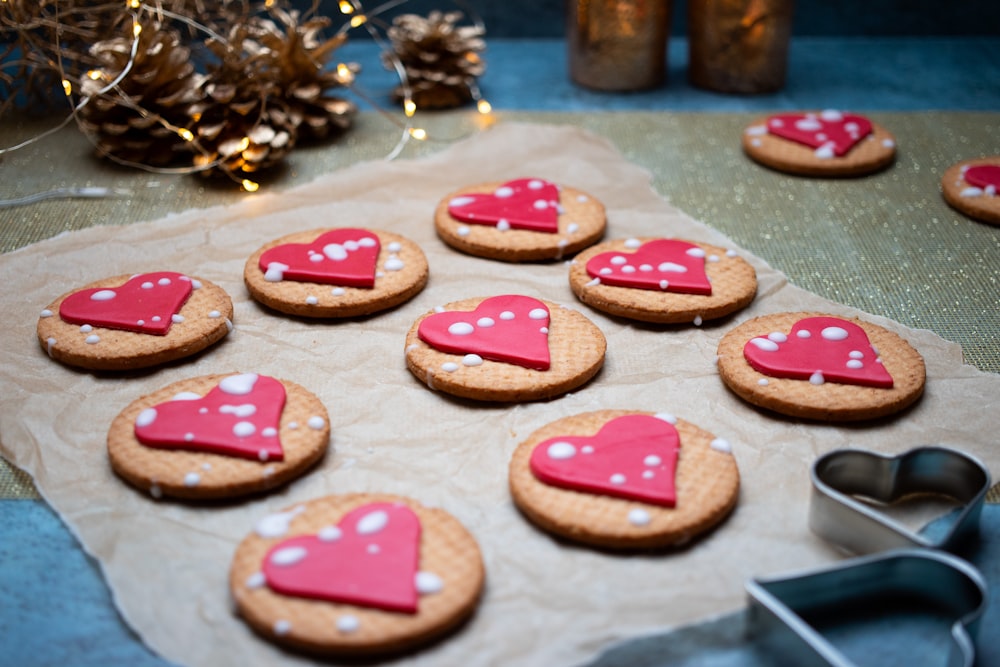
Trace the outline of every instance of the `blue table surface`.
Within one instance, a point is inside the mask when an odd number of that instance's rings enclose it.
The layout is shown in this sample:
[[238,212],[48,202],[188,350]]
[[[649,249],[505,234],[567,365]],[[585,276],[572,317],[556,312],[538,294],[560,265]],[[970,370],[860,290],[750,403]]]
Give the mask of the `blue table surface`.
[[[598,111],[667,110],[702,112],[741,112],[758,110],[836,108],[863,111],[920,111],[937,110],[1000,111],[1000,37],[805,38],[792,40],[787,86],[778,93],[761,96],[728,96],[695,89],[686,81],[687,41],[673,37],[668,48],[669,76],[665,86],[648,92],[621,94],[600,93],[575,87],[568,79],[565,43],[558,39],[490,39],[485,56],[488,68],[480,82],[484,95],[496,109],[593,113]],[[0,657],[9,665],[48,665],[161,667],[167,663],[147,649],[118,616],[96,562],[85,554],[54,512],[40,500],[0,500],[0,650]],[[627,644],[597,658],[595,665],[764,665],[742,633],[742,611],[708,623]],[[991,505],[983,512],[983,541],[968,557],[983,570],[996,600],[1000,595],[1000,506]],[[362,64],[368,94],[385,94],[396,82],[379,64],[377,47],[358,39],[342,48],[341,58]],[[980,641],[980,665],[1000,665],[1000,645]],[[1000,626],[1000,604],[994,602],[983,621],[984,634]],[[897,662],[879,659],[878,664],[915,664],[914,656],[896,655]],[[847,641],[879,643],[863,634]],[[940,657],[929,664],[944,664]]]

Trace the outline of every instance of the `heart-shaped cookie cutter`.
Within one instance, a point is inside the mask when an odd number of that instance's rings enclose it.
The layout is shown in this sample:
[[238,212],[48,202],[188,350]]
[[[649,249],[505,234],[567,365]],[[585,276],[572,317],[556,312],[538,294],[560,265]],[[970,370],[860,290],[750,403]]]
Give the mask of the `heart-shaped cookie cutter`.
[[[806,620],[811,615],[886,596],[919,598],[956,618],[951,629],[952,646],[948,667],[972,667],[975,661],[975,638],[988,601],[988,587],[982,575],[968,562],[940,550],[953,549],[978,533],[982,506],[991,484],[990,473],[979,460],[956,450],[938,446],[924,446],[893,456],[861,450],[835,450],[818,458],[810,469],[813,487],[809,523],[814,533],[853,553],[880,552],[794,575],[751,580],[745,585],[750,599],[748,630],[769,653],[780,657],[781,665],[853,667],[853,663]],[[934,540],[912,531],[858,498],[889,505],[911,494],[943,494],[963,504],[944,535]]]
[[[922,446],[898,455],[888,455],[857,449],[834,450],[817,458],[811,469],[813,492],[810,505],[809,524],[813,532],[834,544],[851,552],[860,554],[899,548],[916,547],[952,550],[977,533],[983,504],[991,484],[990,473],[980,461],[960,451],[940,446]],[[870,504],[860,501],[860,497],[888,505],[910,495],[926,493],[939,494],[953,498],[963,505],[955,517],[950,517],[951,527],[943,536],[934,540],[910,530]]]
[[853,663],[805,619],[809,616],[862,600],[877,599],[885,595],[920,599],[958,619],[951,626],[952,645],[947,667],[972,667],[975,662],[974,640],[988,602],[987,585],[981,574],[964,560],[944,552],[925,549],[902,549],[891,552],[860,557],[835,565],[790,576],[750,580],[746,586],[750,599],[748,629],[762,648],[770,655],[780,656],[780,665],[846,667],[855,667]]

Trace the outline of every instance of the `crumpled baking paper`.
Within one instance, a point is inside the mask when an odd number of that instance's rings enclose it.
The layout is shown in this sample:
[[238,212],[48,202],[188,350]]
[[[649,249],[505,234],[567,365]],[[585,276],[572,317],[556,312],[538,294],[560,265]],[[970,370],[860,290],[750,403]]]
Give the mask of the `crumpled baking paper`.
[[[724,389],[715,370],[715,350],[720,337],[739,320],[774,311],[809,309],[853,316],[860,313],[796,288],[760,259],[739,250],[759,271],[760,293],[751,307],[724,322],[696,327],[658,327],[608,318],[576,302],[568,286],[566,262],[513,265],[458,254],[436,239],[431,218],[437,200],[462,185],[534,175],[588,191],[608,206],[608,238],[665,235],[734,247],[726,238],[674,208],[651,189],[649,174],[626,161],[608,142],[576,128],[503,123],[423,159],[361,163],[281,194],[248,197],[242,204],[189,212],[146,223],[73,232],[0,257],[7,286],[0,294],[5,322],[0,417],[3,456],[32,475],[40,491],[101,566],[123,616],[149,646],[173,662],[194,666],[299,664],[311,659],[285,654],[249,631],[232,610],[226,574],[234,548],[260,516],[323,494],[366,491],[402,494],[449,511],[469,528],[481,546],[487,572],[486,590],[476,615],[453,636],[394,664],[547,665],[580,663],[618,641],[713,617],[745,605],[744,580],[825,563],[842,556],[808,531],[809,465],[818,454],[845,446],[895,453],[930,442],[961,448],[1000,469],[995,416],[982,400],[1000,393],[998,377],[962,364],[960,346],[873,315],[864,316],[905,336],[926,358],[929,383],[920,404],[900,416],[862,425],[840,426],[798,422],[757,411]],[[510,501],[506,480],[509,456],[521,439],[556,418],[606,407],[666,411],[693,422],[731,442],[743,479],[737,510],[710,535],[672,552],[615,554],[565,543],[540,532],[524,520]],[[111,473],[105,450],[106,429],[117,413],[139,396],[186,377],[236,371],[259,372],[293,380],[314,391],[329,408],[333,448],[318,468],[275,494],[209,506],[158,500],[121,482]],[[546,402],[484,406],[435,393],[410,375],[404,363],[404,335],[418,315],[452,300],[513,292],[544,298],[582,310],[602,329],[608,340],[607,362],[595,380],[569,395]],[[63,292],[109,275],[172,269],[215,282],[232,294],[236,329],[224,342],[191,360],[144,372],[108,376],[73,370],[49,360],[34,336],[39,311]],[[268,313],[250,300],[240,278],[245,259],[263,243],[290,232],[328,226],[370,226],[400,233],[419,243],[430,261],[430,284],[417,298],[389,312],[357,320],[309,322]]]

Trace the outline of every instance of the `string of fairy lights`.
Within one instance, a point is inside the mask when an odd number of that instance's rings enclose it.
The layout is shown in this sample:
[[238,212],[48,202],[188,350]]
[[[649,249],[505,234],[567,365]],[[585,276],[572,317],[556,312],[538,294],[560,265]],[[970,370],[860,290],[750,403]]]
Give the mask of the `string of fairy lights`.
[[[390,161],[398,156],[410,140],[423,141],[439,139],[415,123],[419,109],[413,98],[405,67],[384,35],[390,26],[380,16],[404,4],[409,0],[390,0],[369,10],[361,0],[339,0],[338,9],[345,20],[337,32],[337,37],[361,28],[383,52],[389,54],[389,60],[400,83],[403,118],[389,111],[358,86],[354,70],[345,62],[334,64],[337,82],[363,100],[401,130],[400,138],[386,157]],[[97,90],[84,95],[65,74],[60,61],[56,63],[61,79],[62,88],[70,107],[69,114],[59,123],[42,133],[12,146],[0,148],[0,155],[24,148],[53,134],[75,121],[91,142],[95,142],[78,121],[78,113],[97,96],[117,94],[123,103],[145,115],[146,111],[118,87],[129,75],[136,61],[142,30],[141,16],[144,11],[181,22],[221,43],[226,43],[225,38],[192,18],[168,11],[153,0],[124,0],[124,10],[130,16],[132,24],[129,57],[123,68],[112,77],[102,69],[91,69],[84,75],[95,82],[110,79]],[[15,200],[0,201],[0,207],[20,204],[58,196],[99,196],[97,188],[61,188],[50,192],[38,193]],[[188,174],[210,169],[221,163],[221,157],[209,163],[190,167],[156,167],[109,156],[120,164],[157,173]],[[197,138],[190,128],[172,124],[157,114],[155,121],[198,149]],[[493,107],[483,96],[478,86],[472,81],[470,91],[478,114],[489,117]],[[247,192],[256,192],[260,185],[251,179],[226,171]],[[482,20],[459,0],[451,0],[461,6],[469,20],[480,30],[484,29]],[[251,145],[251,137],[245,136],[238,149],[242,152]],[[279,0],[264,0],[264,10],[273,8]],[[470,52],[464,56],[477,62],[480,55]],[[451,137],[439,140],[455,140]]]

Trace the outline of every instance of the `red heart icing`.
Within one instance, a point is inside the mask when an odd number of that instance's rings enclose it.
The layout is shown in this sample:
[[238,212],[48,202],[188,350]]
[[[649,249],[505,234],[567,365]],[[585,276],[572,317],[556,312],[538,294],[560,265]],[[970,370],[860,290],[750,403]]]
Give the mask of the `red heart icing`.
[[269,550],[264,559],[262,569],[268,587],[280,594],[372,607],[384,610],[414,613],[418,610],[418,594],[416,579],[418,569],[421,526],[418,518],[407,505],[388,503],[372,503],[357,508],[344,515],[336,526],[330,526],[312,535],[302,535],[283,540]]
[[984,189],[992,186],[995,190],[1000,188],[1000,165],[979,165],[970,167],[964,171],[965,180],[971,185]]
[[829,110],[816,114],[781,114],[768,117],[767,128],[770,133],[817,149],[816,153],[818,157],[842,157],[872,132],[871,122],[864,116]]
[[173,399],[145,409],[137,416],[134,431],[139,442],[150,447],[207,452],[258,460],[283,460],[283,451],[278,434],[281,416],[286,398],[286,392],[282,383],[271,377],[252,374],[241,374],[227,377],[202,397],[192,393],[180,394]]
[[492,193],[473,193],[460,195],[450,199],[447,212],[456,220],[476,224],[495,226],[499,229],[509,228],[551,233],[558,232],[558,217],[560,210],[559,188],[553,183],[539,179],[524,178],[506,182]]
[[71,294],[60,303],[59,314],[61,319],[72,324],[89,325],[156,335],[166,335],[173,322],[182,320],[178,313],[191,294],[193,288],[192,279],[177,272],[154,272],[133,276],[123,285],[117,287],[84,289]]
[[260,256],[259,265],[268,281],[276,282],[287,280],[365,288],[374,288],[376,263],[380,250],[379,238],[367,229],[343,228],[326,232],[309,244],[291,243],[271,247]]
[[678,432],[672,424],[660,418],[647,415],[628,415],[608,421],[595,436],[556,436],[539,444],[531,451],[530,466],[533,474],[544,483],[559,487],[641,501],[674,508],[676,502],[675,473],[680,444]]
[[794,324],[789,335],[777,332],[751,339],[744,347],[744,355],[750,365],[759,372],[772,377],[807,380],[817,385],[825,381],[882,388],[892,388],[893,380],[881,361],[863,329],[855,323],[834,317],[822,316],[802,319]]
[[596,255],[587,262],[586,269],[589,275],[600,280],[605,285],[703,295],[711,295],[712,289],[704,270],[705,252],[699,246],[685,241],[660,239],[644,243],[633,252],[610,251]]
[[504,295],[486,298],[472,311],[446,311],[430,315],[421,321],[418,327],[418,337],[429,345],[440,351],[453,354],[477,354],[486,359],[510,363],[537,370],[547,370],[551,364],[548,343],[549,310],[544,303],[534,298],[517,295]]

